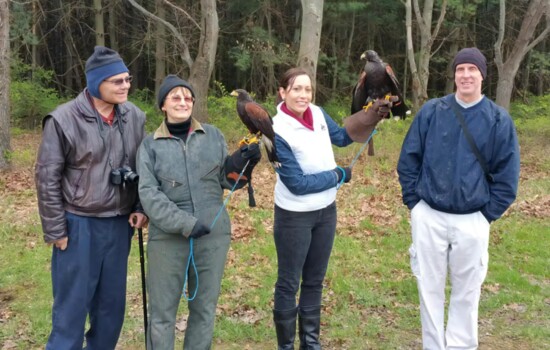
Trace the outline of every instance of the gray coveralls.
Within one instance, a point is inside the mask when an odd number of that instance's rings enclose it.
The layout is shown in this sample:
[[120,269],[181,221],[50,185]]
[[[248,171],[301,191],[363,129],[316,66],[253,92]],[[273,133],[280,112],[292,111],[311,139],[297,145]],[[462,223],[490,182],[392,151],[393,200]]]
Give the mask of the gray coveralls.
[[[147,283],[149,301],[148,349],[157,350],[174,349],[176,315],[183,289],[190,244],[188,237],[198,219],[210,226],[223,203],[223,188],[231,188],[224,175],[224,164],[227,157],[227,146],[222,133],[215,127],[193,120],[190,133],[186,142],[171,136],[164,122],[153,135],[149,135],[143,142],[138,152],[139,194],[144,209],[150,220],[147,253],[148,264]],[[227,254],[229,248],[231,231],[228,213],[224,208],[210,234],[194,240],[194,256],[199,278],[199,285],[196,298],[188,302],[189,316],[185,334],[184,349],[201,350],[211,347],[216,308]],[[187,296],[192,296],[196,286],[194,268],[189,269]]]

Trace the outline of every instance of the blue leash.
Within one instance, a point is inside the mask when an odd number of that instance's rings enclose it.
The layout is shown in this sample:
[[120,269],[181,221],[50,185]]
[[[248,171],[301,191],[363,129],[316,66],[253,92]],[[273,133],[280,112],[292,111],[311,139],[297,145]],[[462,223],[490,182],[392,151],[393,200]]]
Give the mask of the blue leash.
[[[199,283],[199,279],[194,257],[194,238],[190,238],[189,246],[189,255],[186,268],[184,286],[183,285],[182,297],[187,301],[193,301],[197,295]],[[209,229],[212,230],[220,216],[227,204],[232,194],[235,190],[238,184],[250,162],[248,159],[247,162],[240,173],[229,193],[226,197],[223,203],[213,221]],[[188,282],[189,271],[191,264],[195,272],[196,286],[192,296],[188,297],[186,293]]]
[[[372,138],[377,132],[377,131],[378,130],[374,129],[373,130],[366,141],[365,141],[360,149],[355,156],[350,165],[350,168],[353,168],[359,157],[365,149],[369,142]],[[343,175],[342,178],[337,185],[337,190],[341,187],[345,180],[345,171],[342,167],[338,166],[336,167],[341,171]]]

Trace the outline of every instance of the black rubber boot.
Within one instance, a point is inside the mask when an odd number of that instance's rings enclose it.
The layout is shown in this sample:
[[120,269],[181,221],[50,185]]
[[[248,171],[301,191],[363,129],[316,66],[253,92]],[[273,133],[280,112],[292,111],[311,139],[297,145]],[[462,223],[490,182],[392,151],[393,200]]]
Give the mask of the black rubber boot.
[[299,307],[299,328],[300,350],[321,350],[321,345],[319,341],[320,329],[320,317],[321,305],[317,306],[313,306]]
[[294,343],[296,332],[296,328],[297,308],[286,310],[273,310],[273,317],[275,325],[278,345],[278,350],[294,350]]

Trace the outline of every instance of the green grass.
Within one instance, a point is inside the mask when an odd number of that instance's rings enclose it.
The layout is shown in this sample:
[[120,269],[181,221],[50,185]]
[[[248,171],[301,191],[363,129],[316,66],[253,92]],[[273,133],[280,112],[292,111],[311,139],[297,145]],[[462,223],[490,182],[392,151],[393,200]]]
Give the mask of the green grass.
[[[338,195],[339,222],[332,255],[326,277],[323,297],[322,340],[325,349],[421,349],[417,288],[409,264],[408,248],[411,242],[407,209],[400,203],[400,191],[395,172],[395,167],[403,138],[410,124],[410,120],[398,122],[389,120],[379,126],[379,132],[375,137],[375,157],[361,155],[354,170],[352,183],[343,187]],[[548,247],[550,232],[550,178],[546,175],[550,169],[548,137],[549,122],[530,116],[517,122],[522,154],[522,177],[517,201],[506,216],[492,225],[491,232],[489,272],[483,288],[480,307],[480,349],[550,349],[550,253]],[[0,348],[42,349],[49,332],[51,314],[50,249],[42,240],[31,173],[36,147],[28,147],[26,141],[12,154],[15,171],[22,171],[23,177],[15,186],[12,182],[19,177],[0,176],[0,315]],[[267,172],[271,178],[256,180],[257,208],[250,209],[245,193],[235,193],[228,208],[235,228],[249,232],[232,241],[222,286],[212,349],[275,349],[276,340],[272,320],[273,290],[276,278],[276,255],[272,235],[273,213],[269,181],[274,181],[273,173]],[[136,237],[129,261],[127,314],[118,349],[143,349],[143,332],[139,257]],[[214,120],[226,135],[229,144],[236,144],[242,133],[231,111],[223,109],[228,102],[218,106],[225,115]],[[338,164],[349,164],[362,145],[354,145],[345,149],[335,149]],[[35,140],[35,136],[17,130],[14,140]],[[182,300],[178,320],[187,314],[186,305]],[[177,331],[177,348],[181,348],[184,332]]]

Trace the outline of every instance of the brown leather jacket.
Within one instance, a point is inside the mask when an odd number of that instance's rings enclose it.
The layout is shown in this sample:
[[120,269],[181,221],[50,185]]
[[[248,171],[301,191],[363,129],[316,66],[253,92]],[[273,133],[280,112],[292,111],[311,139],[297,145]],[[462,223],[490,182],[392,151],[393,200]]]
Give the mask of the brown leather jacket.
[[125,165],[136,171],[136,152],[145,134],[144,129],[145,113],[129,102],[115,106],[116,115],[112,127],[103,121],[95,110],[86,89],[73,100],[60,106],[43,119],[43,133],[35,170],[35,180],[37,189],[38,205],[45,241],[50,243],[67,235],[65,211],[84,216],[95,217],[110,217],[120,215],[126,215],[135,210],[139,202],[137,194],[137,186],[120,186],[110,183],[110,171]]

